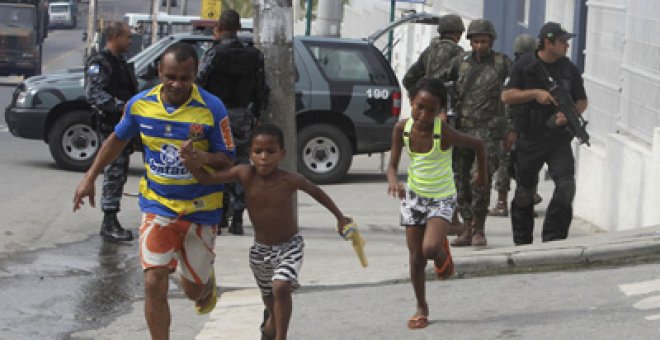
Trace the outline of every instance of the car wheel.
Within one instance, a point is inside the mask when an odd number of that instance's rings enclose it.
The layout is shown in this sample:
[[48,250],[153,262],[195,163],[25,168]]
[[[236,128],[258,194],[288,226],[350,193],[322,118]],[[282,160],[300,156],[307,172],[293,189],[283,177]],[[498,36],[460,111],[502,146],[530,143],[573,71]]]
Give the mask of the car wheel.
[[297,156],[298,171],[311,181],[320,184],[338,182],[344,177],[350,167],[352,161],[353,151],[349,140],[343,132],[334,126],[326,124],[316,124],[305,127],[298,133],[297,138],[298,158]]
[[93,161],[96,154],[101,144],[101,138],[92,126],[91,117],[93,116],[88,111],[76,110],[65,114],[56,121],[51,130],[48,138],[50,151],[53,158],[60,167],[68,170],[83,171],[87,170]]

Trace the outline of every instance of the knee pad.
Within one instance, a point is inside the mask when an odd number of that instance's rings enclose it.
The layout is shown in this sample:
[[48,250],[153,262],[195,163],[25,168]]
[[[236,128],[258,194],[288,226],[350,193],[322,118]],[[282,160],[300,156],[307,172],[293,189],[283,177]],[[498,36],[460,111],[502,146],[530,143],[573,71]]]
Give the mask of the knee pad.
[[528,207],[533,205],[534,195],[535,191],[519,186],[515,190],[515,196],[513,202],[517,207],[523,208]]
[[557,202],[563,205],[571,205],[574,198],[576,188],[574,179],[568,179],[566,180],[561,180],[557,182],[555,191],[554,198]]

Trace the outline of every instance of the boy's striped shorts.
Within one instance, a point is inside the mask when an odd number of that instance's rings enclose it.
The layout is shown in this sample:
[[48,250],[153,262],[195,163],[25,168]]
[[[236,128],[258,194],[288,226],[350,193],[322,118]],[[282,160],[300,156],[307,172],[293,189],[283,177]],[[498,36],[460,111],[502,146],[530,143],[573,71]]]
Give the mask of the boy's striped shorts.
[[250,266],[254,276],[263,296],[272,296],[272,281],[277,280],[291,281],[292,289],[295,290],[300,286],[298,279],[299,274],[303,261],[304,240],[300,234],[296,234],[286,242],[274,245],[267,245],[256,242],[250,249]]

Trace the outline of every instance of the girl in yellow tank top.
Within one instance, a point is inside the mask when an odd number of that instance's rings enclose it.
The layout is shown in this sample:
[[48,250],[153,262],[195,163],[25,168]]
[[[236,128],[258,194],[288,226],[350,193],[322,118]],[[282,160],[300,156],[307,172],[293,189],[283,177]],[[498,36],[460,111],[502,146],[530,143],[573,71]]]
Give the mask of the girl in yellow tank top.
[[[408,327],[412,329],[425,328],[428,324],[429,310],[425,295],[425,268],[428,260],[433,260],[438,279],[448,279],[453,274],[454,268],[448,241],[446,237],[456,201],[451,164],[451,146],[457,146],[473,149],[477,155],[478,173],[474,180],[476,186],[484,188],[487,179],[486,168],[486,153],[484,143],[479,139],[456,131],[441,119],[447,96],[443,83],[438,79],[427,77],[420,80],[411,90],[409,94],[412,111],[411,118],[397,122],[393,132],[389,165],[387,170],[388,194],[402,200],[401,209],[401,223],[406,226],[406,239],[410,255],[411,279],[417,302],[415,314],[408,320]],[[407,186],[398,180],[398,166],[404,144],[410,158]]]

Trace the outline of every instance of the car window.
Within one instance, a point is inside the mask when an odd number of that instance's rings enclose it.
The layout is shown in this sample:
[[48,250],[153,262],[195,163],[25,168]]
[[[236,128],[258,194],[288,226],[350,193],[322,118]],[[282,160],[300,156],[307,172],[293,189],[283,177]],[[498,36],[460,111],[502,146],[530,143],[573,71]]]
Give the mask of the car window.
[[368,46],[358,45],[339,45],[331,43],[310,42],[306,42],[305,45],[312,56],[315,60],[317,65],[324,75],[330,81],[348,82],[369,84],[388,85],[389,81],[388,75],[380,60],[373,56]]
[[68,4],[61,5],[57,4],[52,4],[50,8],[50,12],[53,13],[66,13],[69,11],[68,6]]

